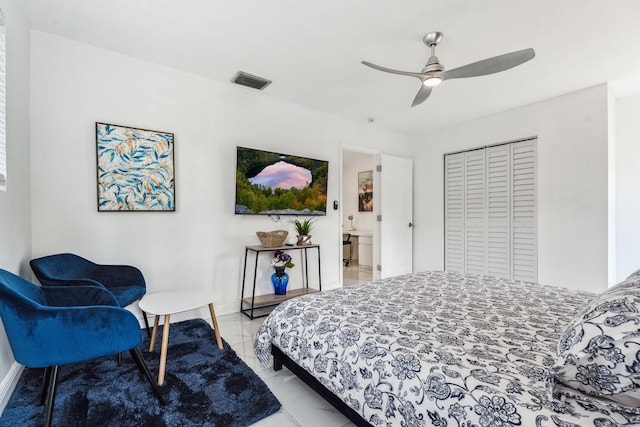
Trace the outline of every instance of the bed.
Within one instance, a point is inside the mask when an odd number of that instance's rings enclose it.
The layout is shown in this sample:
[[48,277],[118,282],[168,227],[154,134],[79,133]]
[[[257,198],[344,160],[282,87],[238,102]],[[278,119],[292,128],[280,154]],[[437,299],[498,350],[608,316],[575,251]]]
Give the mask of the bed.
[[[285,365],[326,398],[357,425],[392,426],[541,426],[588,426],[605,427],[640,425],[640,412],[636,393],[640,390],[640,325],[640,274],[600,295],[486,276],[431,271],[412,274],[295,298],[280,304],[266,319],[256,335],[255,354],[266,367],[274,356],[274,369]],[[598,376],[585,378],[583,365],[594,368]],[[622,357],[619,348],[629,357]]]

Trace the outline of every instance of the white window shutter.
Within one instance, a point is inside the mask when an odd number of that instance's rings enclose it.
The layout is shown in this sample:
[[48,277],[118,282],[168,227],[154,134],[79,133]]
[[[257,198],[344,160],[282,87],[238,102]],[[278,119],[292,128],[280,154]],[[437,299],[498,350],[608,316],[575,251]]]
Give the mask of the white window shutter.
[[466,271],[470,273],[486,274],[486,233],[485,172],[485,150],[476,150],[465,153],[465,200],[466,204],[465,209],[465,241],[466,245],[465,257]]
[[535,141],[525,141],[513,144],[512,165],[513,208],[512,215],[513,263],[513,279],[537,282],[537,261],[536,178],[535,174],[536,168],[536,146]]
[[445,156],[445,254],[445,269],[449,271],[464,271],[464,249],[465,245],[464,236],[464,170],[463,166],[464,154],[461,153]]
[[6,125],[6,34],[5,30],[4,17],[0,10],[0,190],[6,190],[7,186],[7,168]]

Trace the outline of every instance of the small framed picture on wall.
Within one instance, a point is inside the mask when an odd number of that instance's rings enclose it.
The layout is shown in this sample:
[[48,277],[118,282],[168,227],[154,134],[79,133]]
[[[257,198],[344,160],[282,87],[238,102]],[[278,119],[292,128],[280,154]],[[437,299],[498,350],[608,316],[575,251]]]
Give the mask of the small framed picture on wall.
[[361,212],[373,212],[373,170],[363,171],[358,173],[358,210]]

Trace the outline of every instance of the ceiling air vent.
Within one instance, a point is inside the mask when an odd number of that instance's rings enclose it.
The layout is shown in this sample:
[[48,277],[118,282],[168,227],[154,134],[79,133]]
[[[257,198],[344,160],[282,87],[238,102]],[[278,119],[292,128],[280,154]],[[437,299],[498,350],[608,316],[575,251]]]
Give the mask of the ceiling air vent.
[[246,73],[247,72],[238,71],[234,76],[231,81],[234,83],[245,86],[260,90],[262,90],[270,84],[271,84],[271,81],[257,76]]

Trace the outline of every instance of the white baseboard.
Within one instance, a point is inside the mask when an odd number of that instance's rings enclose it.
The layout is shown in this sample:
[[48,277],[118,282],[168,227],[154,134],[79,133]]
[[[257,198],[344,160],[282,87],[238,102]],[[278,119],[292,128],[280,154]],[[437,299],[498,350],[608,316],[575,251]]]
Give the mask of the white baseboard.
[[7,374],[4,378],[0,384],[0,415],[1,415],[9,400],[17,384],[21,374],[24,368],[23,366],[14,361],[13,365],[12,365]]
[[220,316],[224,315],[229,314],[240,312],[240,300],[236,300],[238,301],[232,303],[220,304],[215,307],[216,311],[216,316]]

